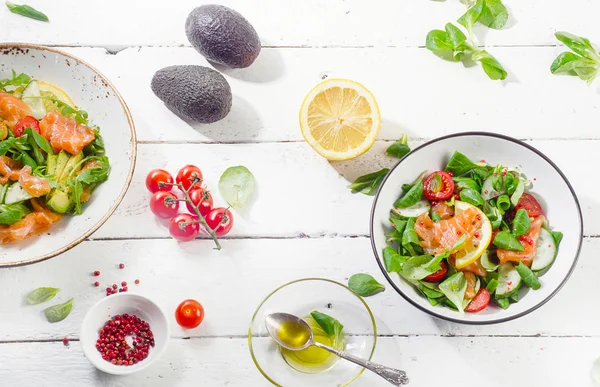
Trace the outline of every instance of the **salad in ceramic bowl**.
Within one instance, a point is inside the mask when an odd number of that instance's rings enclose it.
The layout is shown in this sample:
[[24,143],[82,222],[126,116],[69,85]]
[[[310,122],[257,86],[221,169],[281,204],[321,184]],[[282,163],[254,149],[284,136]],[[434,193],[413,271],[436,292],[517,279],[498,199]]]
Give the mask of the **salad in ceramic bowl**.
[[399,162],[383,183],[374,203],[371,228],[373,247],[380,266],[395,289],[416,306],[434,315],[450,320],[471,323],[493,323],[515,318],[534,310],[553,296],[565,282],[573,268],[579,251],[582,236],[581,213],[577,199],[569,183],[555,165],[541,153],[524,143],[504,136],[480,133],[463,133],[435,140],[416,149]]

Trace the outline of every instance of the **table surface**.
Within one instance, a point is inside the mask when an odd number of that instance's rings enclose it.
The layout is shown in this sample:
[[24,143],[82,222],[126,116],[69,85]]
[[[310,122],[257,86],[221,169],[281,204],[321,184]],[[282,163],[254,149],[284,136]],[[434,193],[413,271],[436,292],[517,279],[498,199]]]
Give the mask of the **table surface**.
[[[480,41],[511,73],[505,82],[491,82],[479,68],[441,61],[423,47],[427,32],[457,18],[465,9],[459,1],[398,0],[253,0],[221,1],[245,15],[258,30],[264,48],[255,64],[248,69],[223,71],[234,92],[233,109],[227,118],[212,125],[189,126],[166,109],[150,90],[150,79],[157,69],[174,64],[207,64],[184,37],[184,20],[190,10],[204,1],[180,0],[171,3],[143,0],[67,1],[28,0],[29,4],[47,13],[52,23],[45,24],[12,15],[0,4],[0,40],[36,43],[59,47],[93,64],[116,85],[132,110],[139,138],[137,171],[126,197],[112,218],[89,239],[65,254],[37,265],[0,270],[0,386],[208,386],[249,387],[270,385],[253,366],[247,346],[247,328],[254,308],[268,292],[287,281],[304,277],[324,277],[343,282],[355,272],[366,272],[385,282],[373,257],[367,229],[372,197],[351,194],[346,185],[356,177],[394,163],[382,150],[406,131],[413,146],[440,135],[469,130],[495,131],[523,139],[552,158],[570,179],[579,196],[585,220],[583,248],[575,273],[560,293],[540,310],[515,321],[493,326],[466,326],[438,320],[417,310],[391,289],[367,300],[376,315],[380,335],[374,360],[408,370],[414,386],[558,386],[593,386],[589,370],[600,353],[600,314],[595,295],[598,290],[600,235],[600,179],[589,173],[599,160],[600,80],[589,86],[574,77],[550,75],[549,65],[563,49],[552,33],[561,29],[590,38],[600,48],[598,0],[504,0],[512,13],[506,30],[475,29]],[[169,312],[184,298],[196,298],[205,305],[207,318],[197,330],[183,331],[173,321],[172,339],[163,358],[147,370],[129,377],[114,377],[96,371],[83,355],[78,340],[80,323],[88,308],[105,295],[93,285],[92,271],[101,270],[103,283],[142,280],[136,290],[156,300]],[[236,226],[220,252],[214,251],[210,239],[178,245],[148,211],[144,177],[148,170],[161,166],[173,171],[187,163],[199,164],[213,188],[225,167],[244,164],[254,173],[258,184],[257,197],[250,209],[236,214]],[[303,141],[297,122],[298,107],[309,88],[326,77],[344,77],[358,80],[369,87],[379,101],[383,119],[381,133],[372,150],[356,160],[330,163],[320,157]],[[23,307],[23,295],[41,285],[62,287],[61,298],[77,294],[72,314],[61,323],[48,324],[39,307]],[[387,385],[375,376],[364,374],[354,385],[358,387]],[[67,335],[72,343],[67,347],[60,341]],[[125,270],[115,269],[122,261]]]

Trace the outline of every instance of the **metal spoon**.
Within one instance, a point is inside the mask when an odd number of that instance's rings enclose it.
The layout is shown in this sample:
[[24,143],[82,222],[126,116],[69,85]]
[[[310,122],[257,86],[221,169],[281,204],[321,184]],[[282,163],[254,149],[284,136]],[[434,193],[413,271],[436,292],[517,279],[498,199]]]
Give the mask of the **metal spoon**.
[[[303,350],[311,346],[315,346],[323,349],[376,373],[394,385],[399,386],[408,384],[409,380],[404,371],[388,367],[366,360],[314,341],[314,335],[310,326],[302,319],[296,316],[285,313],[273,313],[265,317],[265,322],[267,330],[272,338],[281,346],[289,350],[296,351]],[[289,325],[293,325],[293,331],[297,334],[293,337],[291,337],[284,341],[279,337],[279,333],[282,329],[283,324]]]

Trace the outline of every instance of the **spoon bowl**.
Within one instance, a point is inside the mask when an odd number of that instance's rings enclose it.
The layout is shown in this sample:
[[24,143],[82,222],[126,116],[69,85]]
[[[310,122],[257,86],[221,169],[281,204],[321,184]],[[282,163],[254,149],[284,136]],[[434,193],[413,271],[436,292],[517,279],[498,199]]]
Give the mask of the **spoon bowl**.
[[[265,321],[266,329],[273,339],[283,348],[294,351],[301,351],[315,344],[313,331],[307,322],[300,318],[291,314],[285,313],[274,313],[266,316]],[[282,331],[288,333],[287,335],[282,335]]]

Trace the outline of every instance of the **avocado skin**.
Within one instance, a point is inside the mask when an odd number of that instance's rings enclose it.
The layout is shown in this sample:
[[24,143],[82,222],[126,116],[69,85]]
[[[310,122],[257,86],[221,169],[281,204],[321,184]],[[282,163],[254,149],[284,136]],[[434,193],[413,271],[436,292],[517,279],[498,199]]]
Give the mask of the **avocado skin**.
[[212,123],[222,119],[231,111],[232,101],[232,95],[230,86],[225,78],[218,72],[207,67],[194,65],[176,65],[163,68],[156,72],[151,82],[151,87],[156,96],[162,100],[167,107],[182,117],[202,123]]
[[245,68],[251,65],[259,55],[261,48],[261,43],[257,32],[247,20],[239,13],[225,6],[210,4],[195,8],[188,16],[185,27],[188,39],[194,48],[211,62],[234,68]]

